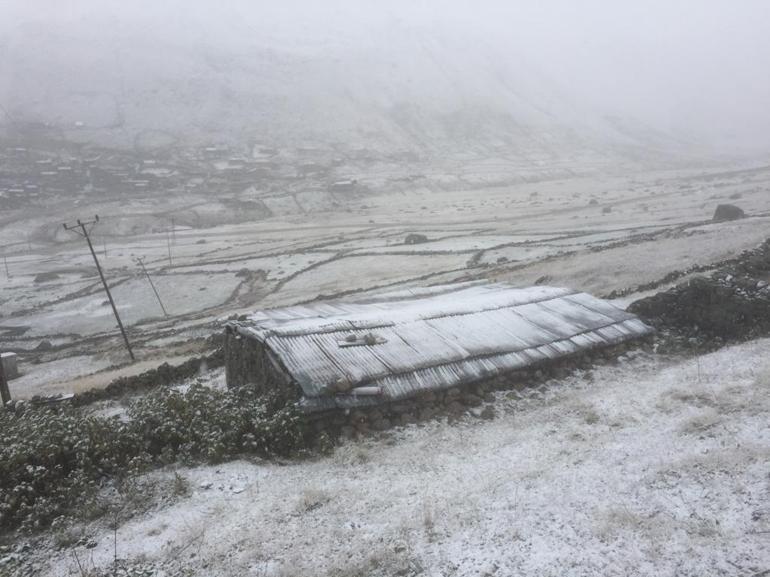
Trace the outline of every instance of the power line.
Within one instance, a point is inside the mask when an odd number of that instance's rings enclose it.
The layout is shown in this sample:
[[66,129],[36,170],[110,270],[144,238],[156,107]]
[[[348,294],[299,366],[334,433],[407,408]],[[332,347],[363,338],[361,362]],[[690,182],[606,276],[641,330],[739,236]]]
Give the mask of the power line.
[[106,292],[115,317],[122,335],[130,357],[134,361],[135,357],[114,301],[103,273],[89,235],[89,231],[85,226],[93,225],[99,222],[99,218],[97,214],[94,220],[85,222],[78,219],[77,224],[71,225],[63,224],[64,229],[73,232],[82,236],[86,239],[89,248],[92,255],[104,288]]

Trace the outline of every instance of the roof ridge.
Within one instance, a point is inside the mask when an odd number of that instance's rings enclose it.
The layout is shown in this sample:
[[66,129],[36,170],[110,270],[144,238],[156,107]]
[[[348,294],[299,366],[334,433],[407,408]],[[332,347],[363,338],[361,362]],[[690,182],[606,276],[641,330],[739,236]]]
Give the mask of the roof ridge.
[[[368,325],[365,320],[349,319],[341,319],[337,322],[353,324],[357,322],[363,325],[346,327],[329,325],[325,327],[321,326],[303,330],[299,329],[293,329],[283,330],[279,328],[264,329],[262,337],[265,341],[272,337],[297,337],[315,334],[327,334],[337,332],[349,332],[359,330],[373,330],[414,322],[473,315],[496,310],[513,309],[524,306],[546,302],[579,294],[585,294],[578,291],[573,291],[555,295],[549,295],[525,302],[513,304],[506,304],[440,314],[435,314],[427,316],[416,316],[402,322],[372,320]],[[324,318],[320,316],[311,318]]]

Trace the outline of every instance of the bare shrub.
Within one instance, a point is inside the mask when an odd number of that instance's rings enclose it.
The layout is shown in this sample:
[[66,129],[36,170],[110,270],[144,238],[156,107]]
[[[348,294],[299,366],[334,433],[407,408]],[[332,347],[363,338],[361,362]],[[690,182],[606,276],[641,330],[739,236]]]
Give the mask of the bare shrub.
[[707,409],[698,415],[687,420],[683,424],[680,429],[683,434],[690,435],[700,435],[712,429],[722,423],[722,418],[714,409]]
[[396,575],[408,577],[424,574],[424,568],[418,560],[408,555],[398,553],[390,549],[382,548],[369,553],[365,558],[347,565],[333,567],[325,574],[331,577],[390,577]]
[[190,494],[190,490],[189,481],[185,477],[181,475],[177,472],[174,472],[174,477],[172,481],[172,494],[177,497],[185,497]]
[[313,511],[321,507],[331,500],[331,495],[325,491],[317,489],[307,488],[301,494],[297,507],[298,512],[303,513]]
[[592,425],[597,424],[601,419],[601,415],[593,405],[580,401],[573,404],[570,408],[570,412],[587,424]]

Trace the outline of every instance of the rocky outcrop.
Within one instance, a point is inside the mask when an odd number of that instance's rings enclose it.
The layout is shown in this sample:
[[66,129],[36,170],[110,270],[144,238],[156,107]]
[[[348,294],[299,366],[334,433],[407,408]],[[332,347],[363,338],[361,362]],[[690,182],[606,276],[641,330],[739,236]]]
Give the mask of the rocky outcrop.
[[729,277],[722,278],[697,277],[670,290],[633,303],[629,309],[657,327],[672,329],[690,337],[710,339],[716,341],[735,341],[770,334],[770,291],[765,282],[753,280],[748,282]]
[[637,301],[627,309],[654,326],[684,338],[698,348],[715,348],[725,343],[734,342],[770,335],[770,241],[766,241],[763,245],[726,264],[709,277],[696,277],[669,290]]

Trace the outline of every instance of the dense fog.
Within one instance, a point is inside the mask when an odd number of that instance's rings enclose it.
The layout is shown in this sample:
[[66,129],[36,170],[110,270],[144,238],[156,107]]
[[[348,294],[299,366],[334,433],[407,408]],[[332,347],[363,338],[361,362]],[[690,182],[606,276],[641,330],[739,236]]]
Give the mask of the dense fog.
[[481,147],[537,148],[560,156],[587,145],[600,150],[627,146],[675,152],[690,151],[733,155],[770,149],[770,36],[770,5],[762,1],[590,2],[413,2],[303,1],[273,2],[137,1],[3,1],[0,5],[0,124],[6,132],[22,123],[45,122],[73,140],[118,146],[255,139],[271,144],[393,151],[439,151]]

